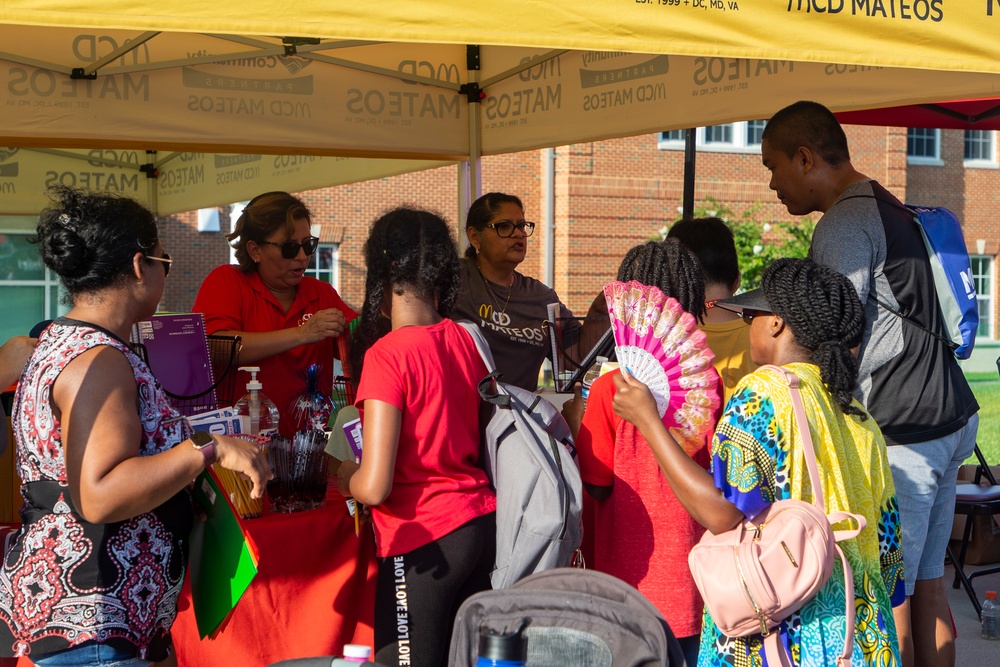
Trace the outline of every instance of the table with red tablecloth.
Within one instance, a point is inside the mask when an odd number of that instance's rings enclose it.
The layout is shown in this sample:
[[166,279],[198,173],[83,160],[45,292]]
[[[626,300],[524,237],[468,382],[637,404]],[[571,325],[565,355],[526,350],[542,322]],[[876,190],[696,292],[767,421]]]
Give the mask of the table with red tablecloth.
[[[179,667],[218,667],[222,665],[237,665],[241,667],[263,667],[277,661],[299,657],[340,655],[345,642],[372,645],[375,573],[374,543],[370,524],[362,524],[361,537],[355,535],[354,523],[332,480],[325,508],[289,514],[268,513],[245,522],[246,530],[259,549],[259,572],[215,638],[200,640],[191,601],[189,583],[185,584],[178,606],[178,615],[172,631]],[[32,664],[28,660],[10,661],[0,659],[0,663],[28,667]]]

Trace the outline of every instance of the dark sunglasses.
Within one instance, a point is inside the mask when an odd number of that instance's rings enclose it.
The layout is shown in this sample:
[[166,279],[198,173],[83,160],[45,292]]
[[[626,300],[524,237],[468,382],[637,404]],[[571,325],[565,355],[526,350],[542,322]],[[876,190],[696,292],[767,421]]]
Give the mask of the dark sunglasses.
[[156,261],[162,263],[165,273],[165,277],[168,276],[173,262],[169,254],[163,252],[163,255],[159,257],[148,255],[147,254],[146,259]]
[[265,241],[259,241],[258,244],[278,246],[281,250],[282,257],[286,259],[293,259],[298,256],[299,250],[302,249],[307,256],[311,256],[316,250],[320,242],[320,238],[312,236],[306,239],[301,243],[293,241],[281,243]]
[[767,311],[748,309],[744,309],[741,313],[741,318],[747,325],[751,324],[754,318],[763,315],[768,315],[773,314]]
[[493,223],[489,223],[485,226],[494,229],[498,236],[502,238],[508,238],[512,236],[514,228],[525,234],[526,237],[531,236],[534,230],[535,226],[534,222],[523,221],[515,222],[507,220],[503,220]]

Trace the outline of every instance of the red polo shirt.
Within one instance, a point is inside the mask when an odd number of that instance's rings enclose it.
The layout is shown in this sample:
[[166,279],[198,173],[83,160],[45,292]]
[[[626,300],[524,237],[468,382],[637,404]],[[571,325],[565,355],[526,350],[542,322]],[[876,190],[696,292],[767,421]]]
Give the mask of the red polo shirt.
[[[330,308],[341,309],[349,323],[358,314],[347,306],[330,284],[305,276],[297,288],[295,299],[287,314],[256,272],[245,273],[236,265],[223,265],[213,270],[201,284],[192,311],[204,313],[207,334],[223,331],[268,332],[302,325],[316,312]],[[256,364],[261,368],[258,378],[263,385],[263,393],[275,403],[281,415],[280,432],[290,437],[295,431],[291,413],[294,402],[306,389],[306,369],[314,363],[322,366],[320,390],[329,396],[332,390],[333,366],[336,346],[333,337],[316,343],[300,346],[260,361]],[[250,378],[249,373],[239,373],[237,388],[244,387]]]

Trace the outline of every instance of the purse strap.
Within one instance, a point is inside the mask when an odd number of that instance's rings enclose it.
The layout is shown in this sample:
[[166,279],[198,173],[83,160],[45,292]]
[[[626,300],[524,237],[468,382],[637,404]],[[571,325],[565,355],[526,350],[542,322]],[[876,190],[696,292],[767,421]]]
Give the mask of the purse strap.
[[805,460],[814,497],[813,504],[826,514],[824,499],[818,471],[818,467],[815,455],[815,451],[799,388],[800,379],[795,373],[786,368],[774,365],[767,365],[760,368],[775,371],[783,376],[788,385],[798,428],[801,438]]
[[[856,537],[866,526],[866,518],[861,515],[845,512],[826,513],[813,442],[799,388],[800,378],[792,371],[783,367],[772,365],[767,365],[760,368],[778,372],[787,382],[798,428],[800,432],[804,455],[814,497],[813,504],[826,515],[831,524],[853,519],[857,524],[857,529],[837,530],[832,531],[836,542]],[[852,653],[855,630],[854,589],[853,572],[848,560],[838,544],[834,544],[836,551],[842,561],[845,587],[845,618],[846,624],[844,652],[837,659],[837,667],[849,667]],[[779,632],[772,632],[765,638],[764,645],[769,664],[785,666],[790,664],[787,653],[778,639]]]

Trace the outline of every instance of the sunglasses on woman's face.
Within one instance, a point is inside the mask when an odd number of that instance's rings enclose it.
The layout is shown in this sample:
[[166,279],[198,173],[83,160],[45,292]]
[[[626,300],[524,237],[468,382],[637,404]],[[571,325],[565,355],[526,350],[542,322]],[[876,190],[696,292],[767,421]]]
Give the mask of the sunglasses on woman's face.
[[748,325],[750,325],[755,317],[766,315],[772,314],[766,311],[750,309],[743,309],[741,316],[744,322]]
[[163,253],[164,254],[160,257],[148,255],[147,254],[146,259],[156,261],[162,263],[163,269],[164,267],[165,277],[168,276],[173,262],[169,254]]
[[263,241],[257,242],[261,245],[271,245],[279,247],[283,258],[288,259],[293,259],[298,256],[299,250],[302,249],[307,256],[311,256],[316,250],[320,241],[318,237],[311,236],[300,243],[294,241],[290,241],[282,243]]

